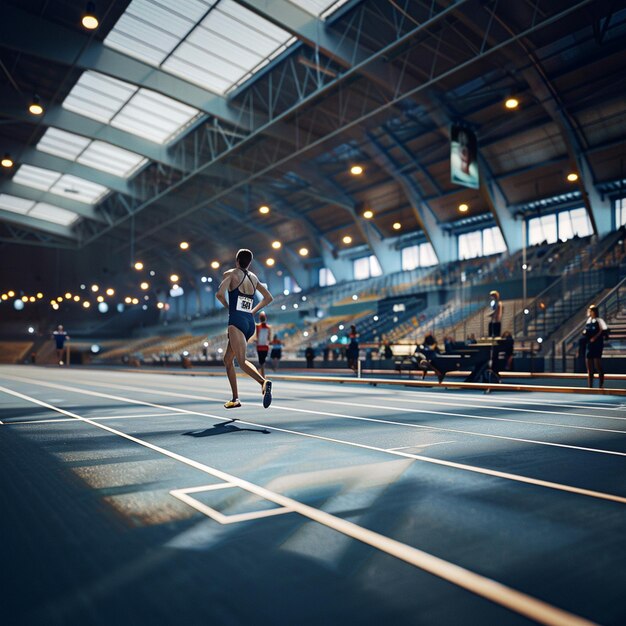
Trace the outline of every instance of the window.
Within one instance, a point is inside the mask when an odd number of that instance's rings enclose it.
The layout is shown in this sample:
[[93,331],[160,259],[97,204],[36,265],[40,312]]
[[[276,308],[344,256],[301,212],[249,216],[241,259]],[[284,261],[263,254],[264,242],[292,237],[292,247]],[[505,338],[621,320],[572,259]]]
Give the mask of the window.
[[402,262],[402,270],[406,271],[410,271],[420,266],[419,249],[419,245],[413,245],[404,248],[401,250]]
[[354,278],[357,280],[361,280],[376,276],[382,275],[382,270],[378,261],[375,255],[371,255],[369,256],[354,260],[353,265]]
[[439,264],[433,248],[431,244],[427,242],[426,243],[418,244],[406,247],[401,250],[402,258],[402,269],[405,271],[410,271],[420,267],[428,267]]
[[458,235],[458,252],[460,260],[469,259],[483,256],[482,235],[481,231],[474,231]]
[[615,217],[615,224],[616,230],[622,226],[626,225],[626,198],[623,198],[616,200]]
[[426,242],[419,245],[419,262],[421,267],[430,267],[438,264],[438,260],[434,250],[431,243]]
[[331,270],[324,267],[319,269],[319,285],[322,287],[336,285],[336,280]]
[[499,227],[495,226],[496,227],[488,228],[483,230],[483,255],[487,256],[500,253],[506,251],[506,245]]
[[557,233],[557,221],[556,214],[552,214],[534,218],[528,220],[528,245],[534,245],[544,243],[554,243],[558,240]]
[[590,236],[593,232],[589,217],[585,208],[581,208],[560,212],[558,215],[559,239],[565,241],[576,236],[581,237]]

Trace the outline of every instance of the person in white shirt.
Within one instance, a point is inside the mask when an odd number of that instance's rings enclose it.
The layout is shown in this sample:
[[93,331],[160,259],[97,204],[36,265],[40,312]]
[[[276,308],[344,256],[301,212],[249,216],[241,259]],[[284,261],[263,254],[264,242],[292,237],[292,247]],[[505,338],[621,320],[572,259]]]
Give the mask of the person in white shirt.
[[597,305],[591,305],[587,310],[588,317],[583,334],[586,344],[586,351],[585,351],[587,370],[588,386],[593,387],[594,370],[598,372],[599,385],[600,389],[604,387],[604,373],[602,367],[601,359],[604,346],[604,338],[608,327],[605,321],[599,317],[599,311]]

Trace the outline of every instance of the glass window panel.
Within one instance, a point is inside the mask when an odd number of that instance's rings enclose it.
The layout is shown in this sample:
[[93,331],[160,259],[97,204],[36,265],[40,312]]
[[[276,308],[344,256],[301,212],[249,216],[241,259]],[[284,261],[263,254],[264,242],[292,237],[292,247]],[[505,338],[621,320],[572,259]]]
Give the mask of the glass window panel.
[[619,229],[621,226],[626,225],[626,198],[616,200],[615,206],[615,221],[616,229]]
[[35,202],[7,194],[0,194],[0,209],[2,209],[16,213],[23,214],[27,214],[32,207],[34,206]]
[[382,269],[378,260],[374,254],[369,257],[369,264],[370,276],[378,276],[382,275]]
[[506,251],[506,246],[500,230],[497,226],[489,228],[483,230],[483,255],[487,256],[500,253]]
[[575,209],[569,211],[570,218],[572,226],[573,236],[584,237],[592,235],[593,231],[587,211],[584,207],[583,208]]
[[558,240],[557,231],[557,219],[555,214],[551,214],[535,218],[531,218],[528,222],[528,241],[529,245],[534,245],[544,243],[554,243]]
[[458,243],[459,259],[461,260],[479,257],[483,255],[482,244],[482,231],[473,231],[471,232],[462,234],[458,236]]
[[30,216],[67,226],[73,223],[78,217],[78,215],[65,209],[45,203],[39,202],[29,212]]
[[358,280],[362,280],[370,277],[370,264],[369,257],[363,257],[353,261],[353,269],[354,279]]
[[101,200],[107,194],[109,190],[103,186],[72,175],[63,175],[56,184],[51,187],[50,192],[60,195],[82,202],[94,204]]
[[420,267],[428,267],[433,266],[438,264],[437,257],[431,243],[427,242],[419,245],[419,251]]
[[66,159],[75,160],[90,142],[87,138],[64,131],[53,128],[48,128],[40,140],[36,147],[37,149]]
[[55,182],[61,177],[60,173],[45,169],[28,165],[21,165],[14,176],[13,182],[44,191],[48,191]]
[[419,245],[413,245],[404,248],[401,250],[402,264],[402,269],[405,271],[410,271],[417,268],[420,264],[419,251]]
[[327,286],[331,286],[336,284],[336,280],[332,271],[328,268],[320,268],[319,273],[319,285],[323,287]]

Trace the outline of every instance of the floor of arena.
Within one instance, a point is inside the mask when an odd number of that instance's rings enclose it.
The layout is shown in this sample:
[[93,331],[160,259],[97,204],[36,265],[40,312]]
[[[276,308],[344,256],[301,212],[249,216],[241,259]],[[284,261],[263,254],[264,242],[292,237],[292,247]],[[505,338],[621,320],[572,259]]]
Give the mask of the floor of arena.
[[84,625],[137,624],[525,624],[623,624],[626,620],[626,398],[615,396],[580,396],[569,394],[390,388],[277,380],[272,407],[263,410],[258,384],[240,378],[241,409],[226,411],[221,404],[229,398],[226,378],[14,366],[0,368],[0,489],[3,568],[1,616],[9,624]]

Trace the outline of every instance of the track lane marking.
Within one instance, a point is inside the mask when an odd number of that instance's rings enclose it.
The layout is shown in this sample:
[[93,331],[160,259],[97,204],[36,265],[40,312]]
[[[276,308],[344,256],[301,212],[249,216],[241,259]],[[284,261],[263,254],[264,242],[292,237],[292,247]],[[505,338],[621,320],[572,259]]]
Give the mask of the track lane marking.
[[[284,407],[273,402],[272,407],[279,411],[290,411],[312,415],[320,415],[380,424],[390,424],[394,426],[403,426],[407,428],[426,429],[492,439],[501,439],[507,441],[513,441],[557,448],[561,448],[614,456],[626,457],[626,452],[621,452],[614,450],[605,450],[601,448],[594,448],[550,441],[541,441],[537,439],[528,439],[521,437],[511,437],[504,435],[496,435],[488,433],[478,433],[474,431],[455,428],[443,428],[439,426],[429,426],[422,424],[414,424],[395,420],[355,415],[347,415],[343,413],[333,413],[326,411],[313,411],[309,409],[300,409],[293,407]],[[214,402],[221,402],[220,399],[210,396],[198,396],[142,387],[133,387],[116,383],[108,384],[92,382],[82,383],[94,387],[104,387],[108,389],[112,386],[118,389],[124,389],[128,391],[137,391],[141,393],[160,393],[160,395]],[[439,411],[421,411],[433,415],[455,415]],[[241,392],[239,396],[252,395],[252,392]],[[253,406],[262,406],[257,402],[253,402]],[[46,385],[47,383],[39,382],[35,384]],[[159,406],[150,403],[149,406]],[[408,412],[413,409],[403,409]],[[351,405],[355,403],[345,403]],[[223,417],[219,419],[227,419]]]
[[[265,424],[238,419],[239,423],[268,429],[288,434],[384,453],[460,470],[550,489],[619,503],[626,504],[626,497],[520,475],[451,461],[398,451],[391,451],[387,449],[365,444],[303,432]],[[146,405],[156,408],[165,408],[183,414],[210,418],[222,421],[228,418],[211,414],[151,403],[145,401],[122,397],[90,390],[84,390],[69,388],[51,383],[36,381],[35,384],[72,391],[97,397],[105,397],[127,403]]]
[[443,559],[308,505],[207,465],[71,412],[1,386],[0,391],[45,407],[96,427],[159,453],[221,480],[232,484],[302,515],[325,526],[392,556],[505,608],[549,626],[591,626],[593,622]]

